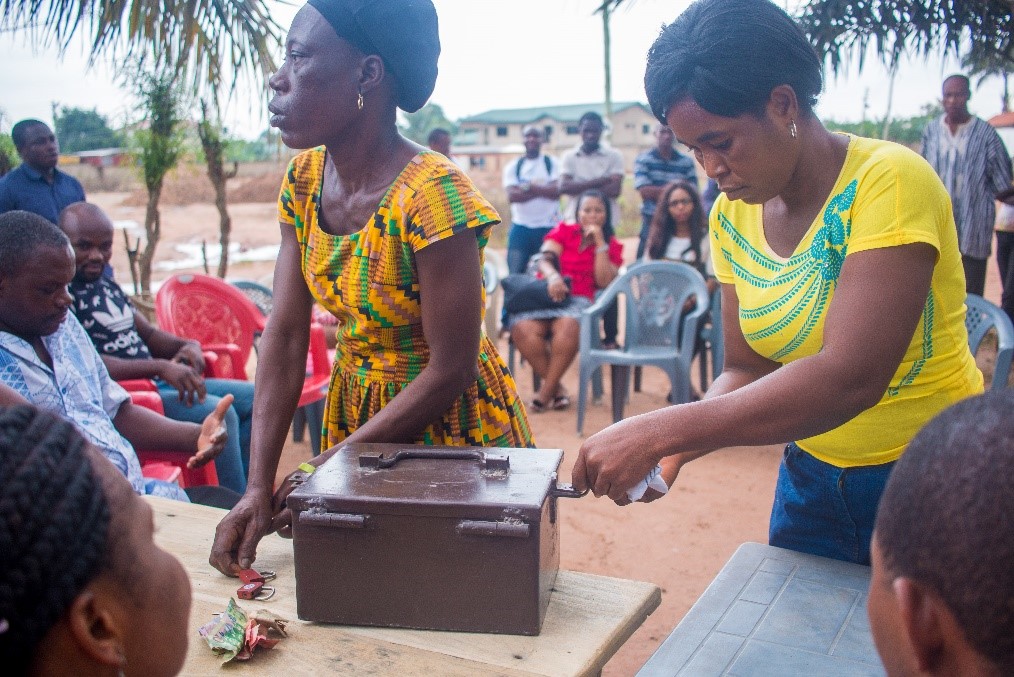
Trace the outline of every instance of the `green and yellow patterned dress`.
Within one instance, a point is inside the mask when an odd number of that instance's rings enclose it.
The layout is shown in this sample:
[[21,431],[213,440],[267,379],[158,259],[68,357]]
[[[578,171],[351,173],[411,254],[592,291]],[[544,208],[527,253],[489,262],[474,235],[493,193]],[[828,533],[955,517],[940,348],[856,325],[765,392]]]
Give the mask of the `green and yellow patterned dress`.
[[[338,318],[337,349],[327,400],[321,448],[337,445],[383,407],[422,371],[429,359],[429,349],[423,333],[419,283],[414,254],[430,244],[470,229],[475,229],[481,258],[492,226],[499,222],[499,215],[458,168],[440,154],[424,151],[414,157],[391,186],[371,219],[359,231],[343,236],[330,235],[319,228],[318,217],[325,157],[323,147],[300,153],[289,165],[279,198],[279,220],[293,226],[301,247],[303,275],[316,302]],[[490,339],[483,333],[478,356],[479,377],[442,416],[419,434],[415,442],[434,445],[509,447],[534,447],[527,418],[514,381]]]

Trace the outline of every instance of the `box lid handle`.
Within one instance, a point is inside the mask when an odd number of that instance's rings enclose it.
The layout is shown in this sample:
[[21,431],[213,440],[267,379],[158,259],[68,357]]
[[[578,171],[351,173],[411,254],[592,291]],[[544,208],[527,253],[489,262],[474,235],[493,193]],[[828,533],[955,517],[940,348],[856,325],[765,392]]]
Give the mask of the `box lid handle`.
[[498,471],[510,471],[509,454],[470,449],[454,449],[416,448],[400,450],[390,457],[386,457],[382,454],[362,454],[359,458],[360,468],[381,469],[391,468],[399,462],[408,459],[461,460],[476,460],[483,469]]

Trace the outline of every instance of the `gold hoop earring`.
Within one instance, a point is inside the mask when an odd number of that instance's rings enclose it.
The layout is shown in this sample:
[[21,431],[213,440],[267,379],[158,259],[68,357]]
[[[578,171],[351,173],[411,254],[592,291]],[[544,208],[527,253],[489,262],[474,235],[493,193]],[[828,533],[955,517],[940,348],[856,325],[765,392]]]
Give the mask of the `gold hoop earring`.
[[794,120],[790,120],[789,129],[790,136],[793,138],[797,138],[797,128]]
[[358,94],[357,104],[358,108],[358,110],[362,110],[364,106],[364,98],[362,93],[361,90]]

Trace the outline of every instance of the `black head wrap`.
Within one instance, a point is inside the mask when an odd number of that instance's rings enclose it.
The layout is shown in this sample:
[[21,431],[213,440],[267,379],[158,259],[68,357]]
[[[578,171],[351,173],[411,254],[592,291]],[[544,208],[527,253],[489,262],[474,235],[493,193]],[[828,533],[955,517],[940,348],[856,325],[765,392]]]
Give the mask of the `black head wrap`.
[[437,73],[437,62],[440,51],[437,16],[431,0],[309,0],[309,4],[321,13],[338,35],[366,54],[376,54],[382,58],[387,69],[394,75],[397,87],[398,106],[408,112],[415,112],[425,104],[434,89]]

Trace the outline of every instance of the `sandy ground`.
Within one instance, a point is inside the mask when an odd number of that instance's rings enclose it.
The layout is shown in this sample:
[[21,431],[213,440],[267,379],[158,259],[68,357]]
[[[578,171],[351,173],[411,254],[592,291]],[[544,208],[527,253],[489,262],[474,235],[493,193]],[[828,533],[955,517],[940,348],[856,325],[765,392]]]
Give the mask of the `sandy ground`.
[[[562,502],[562,568],[622,578],[653,582],[663,590],[661,605],[606,666],[603,675],[630,675],[637,671],[689,609],[739,545],[748,541],[766,542],[768,520],[781,446],[724,449],[687,466],[670,496],[651,504],[619,508],[606,499],[590,498]],[[173,245],[217,242],[217,213],[211,205],[198,204],[187,206],[167,206],[162,209],[163,239],[157,260],[182,258]],[[533,414],[530,419],[539,447],[561,448],[567,453],[560,475],[565,482],[582,439],[575,431],[575,414],[574,410]],[[273,204],[235,204],[230,207],[234,225],[233,239],[247,249],[279,242],[279,232]],[[625,414],[629,416],[662,407],[668,387],[660,371],[646,370],[643,392],[632,394]],[[88,195],[115,219],[143,223],[143,208],[123,205],[125,193],[97,193]],[[589,406],[585,429],[587,435],[600,430],[612,422],[608,402],[609,383],[606,377],[604,404]],[[229,277],[270,281],[271,262],[237,264],[229,268]],[[290,441],[284,451],[280,477],[311,454],[307,443]],[[120,282],[129,288],[125,249],[118,235],[113,261]],[[985,296],[997,303],[999,299],[999,280],[992,260]],[[533,395],[530,369],[521,368],[517,383],[526,402]],[[564,380],[571,393],[577,393],[576,366],[572,366]],[[506,345],[501,342],[500,348],[506,359]],[[156,271],[156,280],[168,275]],[[632,255],[630,242],[625,248]]]

